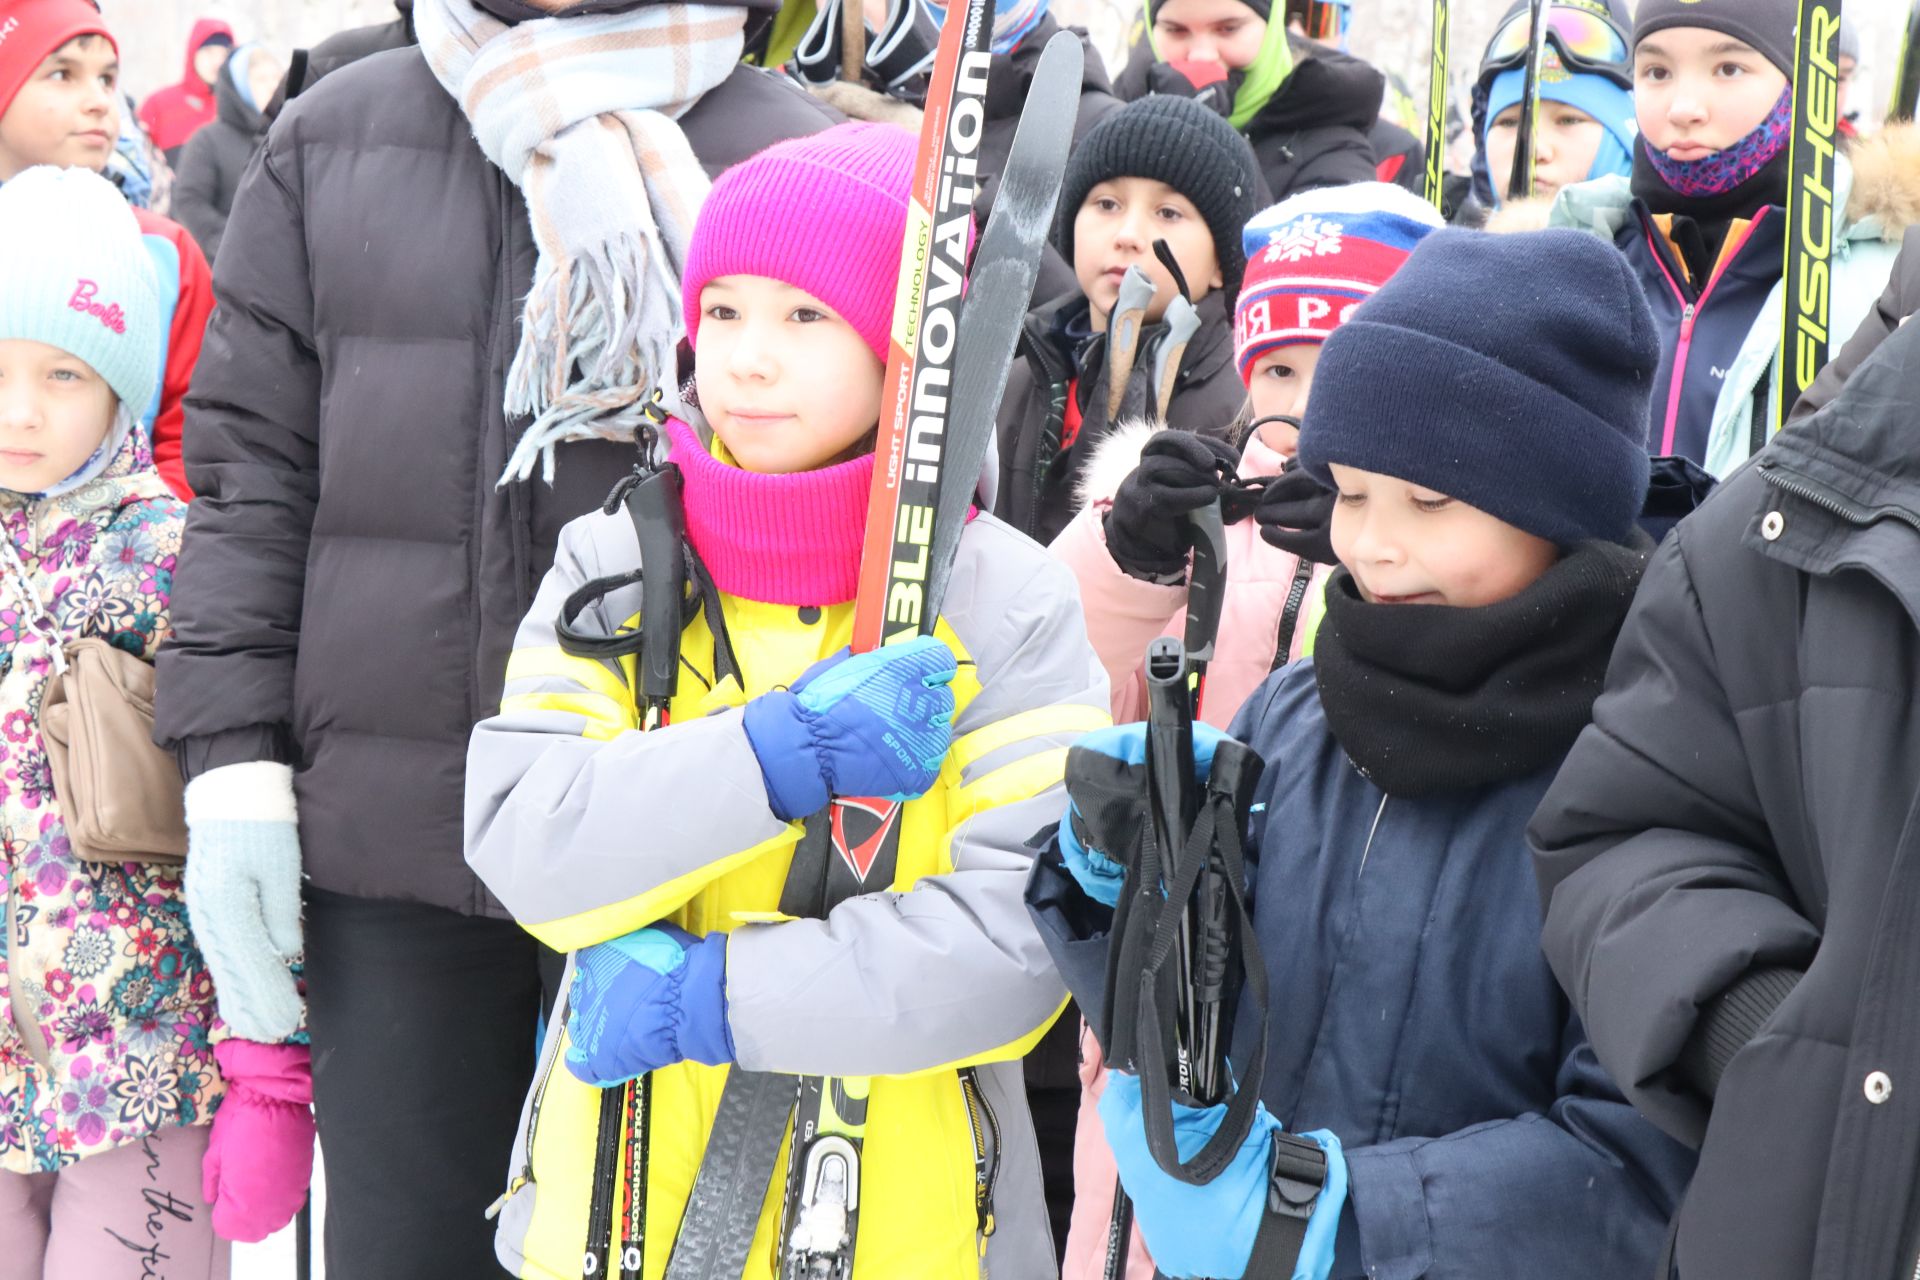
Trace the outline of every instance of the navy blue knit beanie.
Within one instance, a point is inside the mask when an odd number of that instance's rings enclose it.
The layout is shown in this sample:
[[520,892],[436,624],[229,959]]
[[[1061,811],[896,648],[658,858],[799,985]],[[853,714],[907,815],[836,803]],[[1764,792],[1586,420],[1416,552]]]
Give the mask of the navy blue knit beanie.
[[1607,241],[1580,231],[1556,230],[1510,235],[1445,229],[1427,237],[1392,278],[1327,340],[1317,368],[1298,446],[1303,467],[1329,486],[1334,462],[1396,477],[1448,495],[1562,547],[1590,539],[1618,541],[1627,536],[1644,502],[1650,472],[1647,453],[1650,395],[1659,355],[1653,320],[1642,289],[1622,255]]

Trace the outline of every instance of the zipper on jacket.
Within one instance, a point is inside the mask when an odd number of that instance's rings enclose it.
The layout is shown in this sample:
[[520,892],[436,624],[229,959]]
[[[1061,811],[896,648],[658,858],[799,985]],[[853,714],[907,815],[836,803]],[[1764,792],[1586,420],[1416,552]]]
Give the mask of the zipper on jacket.
[[1755,464],[1767,483],[1857,526],[1866,526],[1881,518],[1895,518],[1920,532],[1920,514],[1901,506],[1889,504],[1869,508],[1861,505],[1803,476],[1786,471],[1774,457],[1764,457]]
[[1023,328],[1021,343],[1044,377],[1048,395],[1047,415],[1042,424],[1031,471],[1031,506],[1023,533],[1033,536],[1038,526],[1046,474],[1052,463],[1063,450],[1062,437],[1064,433],[1067,397],[1071,392],[1072,370],[1058,359],[1058,353],[1044,335],[1036,333],[1031,322]]
[[1314,563],[1302,556],[1297,563],[1295,574],[1281,614],[1275,655],[1269,671],[1277,670],[1286,665],[1290,659],[1303,607],[1314,573]]
[[1390,797],[1383,793],[1381,802],[1371,826],[1359,868],[1356,872],[1356,879],[1363,873],[1370,854],[1371,849]]
[[560,1045],[564,1038],[566,1022],[570,1012],[569,999],[564,995],[557,1003],[554,1014],[548,1023],[547,1043],[543,1048],[542,1059],[524,1129],[523,1156],[520,1168],[511,1178],[506,1189],[485,1211],[484,1218],[491,1221],[504,1209],[510,1200],[532,1181],[532,1159],[540,1112],[546,1091],[558,1062]]
[[975,1154],[975,1198],[977,1221],[977,1237],[980,1256],[984,1258],[988,1239],[995,1233],[996,1225],[993,1210],[993,1197],[1000,1161],[1001,1137],[996,1115],[986,1100],[974,1068],[966,1068],[957,1074],[968,1118]]
[[1723,249],[1718,266],[1698,298],[1690,300],[1675,277],[1661,243],[1664,237],[1656,236],[1652,228],[1643,226],[1655,258],[1676,296],[1683,304],[1682,321],[1669,390],[1669,398],[1663,433],[1661,455],[1672,456],[1675,436],[1696,318],[1725,274],[1727,265],[1734,261],[1766,216],[1766,210],[1762,210],[1746,227],[1730,253]]

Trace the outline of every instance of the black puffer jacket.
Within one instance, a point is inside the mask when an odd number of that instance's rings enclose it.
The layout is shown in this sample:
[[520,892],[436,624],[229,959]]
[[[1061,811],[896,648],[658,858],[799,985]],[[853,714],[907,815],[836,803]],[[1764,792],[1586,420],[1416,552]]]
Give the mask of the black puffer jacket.
[[[1384,101],[1386,78],[1366,61],[1298,38],[1289,38],[1296,66],[1288,79],[1243,131],[1253,148],[1274,203],[1306,190],[1377,180],[1384,154],[1375,154],[1374,130]],[[1129,102],[1147,94],[1154,56],[1144,36],[1131,50],[1128,63],[1115,82],[1118,95]],[[1389,134],[1389,146],[1400,145]]]
[[216,120],[197,131],[185,146],[177,171],[172,213],[196,239],[210,263],[215,260],[241,176],[269,123],[268,115],[249,100],[247,92],[234,80],[235,62],[231,57],[219,74],[215,89],[217,113]]
[[[1044,544],[1053,541],[1081,505],[1076,489],[1088,457],[1117,424],[1107,419],[1109,376],[1105,335],[1075,340],[1067,331],[1068,320],[1085,325],[1086,300],[1076,292],[1036,309],[1027,316],[1002,403],[998,429],[1000,475],[995,514]],[[1227,294],[1216,291],[1198,303],[1201,326],[1190,342],[1176,376],[1166,421],[1173,426],[1227,439],[1245,404],[1247,393],[1234,362],[1231,312]],[[1149,390],[1154,354],[1166,331],[1163,325],[1143,329],[1123,414],[1151,401]],[[1063,447],[1069,395],[1073,393],[1082,420],[1076,436]]]
[[[161,657],[157,736],[176,745],[188,772],[265,757],[295,762],[306,870],[318,887],[352,895],[415,900],[471,912],[500,912],[461,858],[465,749],[472,724],[497,710],[509,645],[567,521],[599,505],[632,461],[631,447],[601,442],[560,445],[555,483],[495,484],[524,423],[505,419],[501,397],[536,256],[521,192],[481,154],[467,122],[414,47],[378,54],[333,72],[288,105],[240,186],[215,284],[218,303],[188,403],[187,468],[197,491],[175,588],[175,643]],[[776,141],[829,126],[837,116],[783,79],[743,66],[681,118],[694,150],[713,174]]]
[[1697,1174],[1677,1219],[1674,1272],[1686,1280],[1905,1280],[1920,1269],[1920,715],[1920,454],[1911,428],[1920,400],[1920,325],[1896,331],[1828,408],[1783,432],[1668,539],[1652,563],[1614,655],[1606,690],[1530,830],[1548,907],[1542,943],[1602,1062],[1634,1103],[1673,1135],[1702,1148]]
[[413,0],[395,0],[396,18],[391,22],[338,32],[308,50],[296,50],[287,76],[266,109],[269,119],[277,119],[287,99],[296,97],[331,72],[376,53],[417,44],[413,23]]

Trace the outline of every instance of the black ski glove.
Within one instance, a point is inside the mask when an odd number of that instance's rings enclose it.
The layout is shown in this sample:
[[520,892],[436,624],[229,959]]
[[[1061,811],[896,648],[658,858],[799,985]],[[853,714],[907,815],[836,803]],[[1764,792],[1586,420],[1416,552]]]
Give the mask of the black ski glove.
[[1130,576],[1149,581],[1177,581],[1184,577],[1190,541],[1186,516],[1219,498],[1238,463],[1238,454],[1224,441],[1172,428],[1155,434],[1143,447],[1140,464],[1120,486],[1104,522],[1108,550],[1119,567]]
[[1330,565],[1336,563],[1330,536],[1330,523],[1337,495],[1323,486],[1295,462],[1264,486],[1255,514],[1263,540],[1277,548],[1313,562]]

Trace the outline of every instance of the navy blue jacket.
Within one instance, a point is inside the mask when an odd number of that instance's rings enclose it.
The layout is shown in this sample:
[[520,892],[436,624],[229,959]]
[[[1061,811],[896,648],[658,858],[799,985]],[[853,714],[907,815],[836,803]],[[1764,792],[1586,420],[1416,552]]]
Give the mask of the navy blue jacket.
[[1746,228],[1731,234],[1732,253],[1724,253],[1710,281],[1696,288],[1644,201],[1634,200],[1632,216],[1614,240],[1638,276],[1654,314],[1661,345],[1661,361],[1653,385],[1648,451],[1657,456],[1680,456],[1702,465],[1706,463],[1717,402],[1728,373],[1781,277],[1785,240],[1785,214],[1779,207],[1766,206]]
[[[1693,1155],[1632,1110],[1603,1072],[1540,950],[1539,895],[1523,831],[1553,771],[1494,788],[1438,798],[1390,799],[1352,766],[1327,727],[1309,659],[1275,674],[1242,708],[1233,732],[1269,762],[1248,840],[1255,926],[1272,986],[1268,1062],[1260,1095],[1268,1111],[1292,1132],[1330,1128],[1345,1146],[1351,1183],[1334,1275],[1375,1280],[1484,1280],[1488,1277],[1626,1278],[1652,1275],[1669,1220],[1693,1167]],[[1087,903],[1050,849],[1038,864],[1028,899],[1069,986],[1095,1026],[1101,1025],[1106,925],[1112,917]],[[1255,1019],[1243,1009],[1233,1060],[1249,1062]]]

